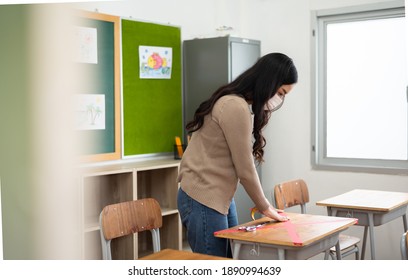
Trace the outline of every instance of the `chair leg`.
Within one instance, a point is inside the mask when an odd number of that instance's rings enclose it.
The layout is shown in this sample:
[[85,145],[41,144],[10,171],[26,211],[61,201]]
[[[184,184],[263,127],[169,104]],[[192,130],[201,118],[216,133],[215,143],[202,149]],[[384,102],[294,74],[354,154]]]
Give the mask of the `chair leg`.
[[355,256],[356,260],[359,260],[360,258],[359,253],[359,249],[357,245],[356,244],[356,249]]
[[153,243],[153,251],[155,252],[159,252],[161,250],[160,241],[160,234],[159,229],[152,229],[151,231]]
[[[348,251],[341,255],[341,257],[342,259],[347,256],[354,253],[355,255],[356,260],[358,260],[360,259],[359,248],[356,244],[353,249]],[[330,255],[333,260],[337,259],[336,254],[335,252],[330,251]]]

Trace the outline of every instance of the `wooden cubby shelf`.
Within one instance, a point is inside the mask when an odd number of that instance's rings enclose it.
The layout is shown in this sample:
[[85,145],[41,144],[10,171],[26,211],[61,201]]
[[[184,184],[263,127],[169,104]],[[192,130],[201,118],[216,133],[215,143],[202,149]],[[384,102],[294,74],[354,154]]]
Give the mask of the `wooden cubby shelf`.
[[[106,205],[120,202],[152,197],[158,201],[162,209],[163,225],[160,230],[161,238],[161,248],[182,249],[182,228],[177,207],[177,195],[178,185],[176,181],[179,167],[179,161],[170,159],[162,159],[158,160],[132,161],[109,164],[102,166],[89,166],[80,168],[80,191],[82,198],[82,253],[83,259],[102,259],[99,220],[99,214]],[[112,241],[112,253],[113,259],[136,259],[152,252],[151,236],[149,232],[144,232],[128,237],[121,238]]]

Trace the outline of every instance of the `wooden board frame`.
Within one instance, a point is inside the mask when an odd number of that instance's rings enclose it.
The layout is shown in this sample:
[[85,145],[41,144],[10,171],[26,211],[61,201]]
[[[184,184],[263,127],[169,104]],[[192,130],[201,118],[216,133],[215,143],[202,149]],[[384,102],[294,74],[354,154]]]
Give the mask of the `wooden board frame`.
[[120,78],[120,17],[111,15],[104,14],[85,11],[78,11],[77,15],[82,18],[107,22],[112,22],[114,31],[114,75],[113,80],[114,78],[114,151],[112,152],[95,154],[85,155],[81,155],[80,162],[92,162],[101,161],[116,160],[121,158],[121,108],[120,87],[121,83]]

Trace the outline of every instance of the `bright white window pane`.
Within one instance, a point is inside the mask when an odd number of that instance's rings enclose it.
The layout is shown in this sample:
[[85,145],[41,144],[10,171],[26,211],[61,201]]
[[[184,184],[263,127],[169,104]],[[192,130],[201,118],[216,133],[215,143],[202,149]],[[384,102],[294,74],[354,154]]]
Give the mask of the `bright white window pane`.
[[405,30],[405,18],[395,18],[339,23],[332,23],[327,25],[327,121],[326,125],[327,137],[327,157],[340,158],[401,160],[407,160],[408,133],[407,112],[406,80],[407,76]]

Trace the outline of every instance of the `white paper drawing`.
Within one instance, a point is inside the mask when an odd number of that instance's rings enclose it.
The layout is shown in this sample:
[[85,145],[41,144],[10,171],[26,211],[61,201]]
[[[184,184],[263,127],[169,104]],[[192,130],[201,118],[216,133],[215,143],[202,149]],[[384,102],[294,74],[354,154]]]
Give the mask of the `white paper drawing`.
[[76,121],[76,129],[81,130],[104,130],[106,121],[105,118],[105,95],[101,94],[77,94],[76,97],[75,109]]
[[172,48],[168,47],[142,46],[139,46],[140,75],[140,79],[171,79],[172,59]]
[[81,27],[75,27],[75,36],[74,41],[76,45],[75,46],[74,61],[81,63],[98,64],[97,39],[97,28]]

